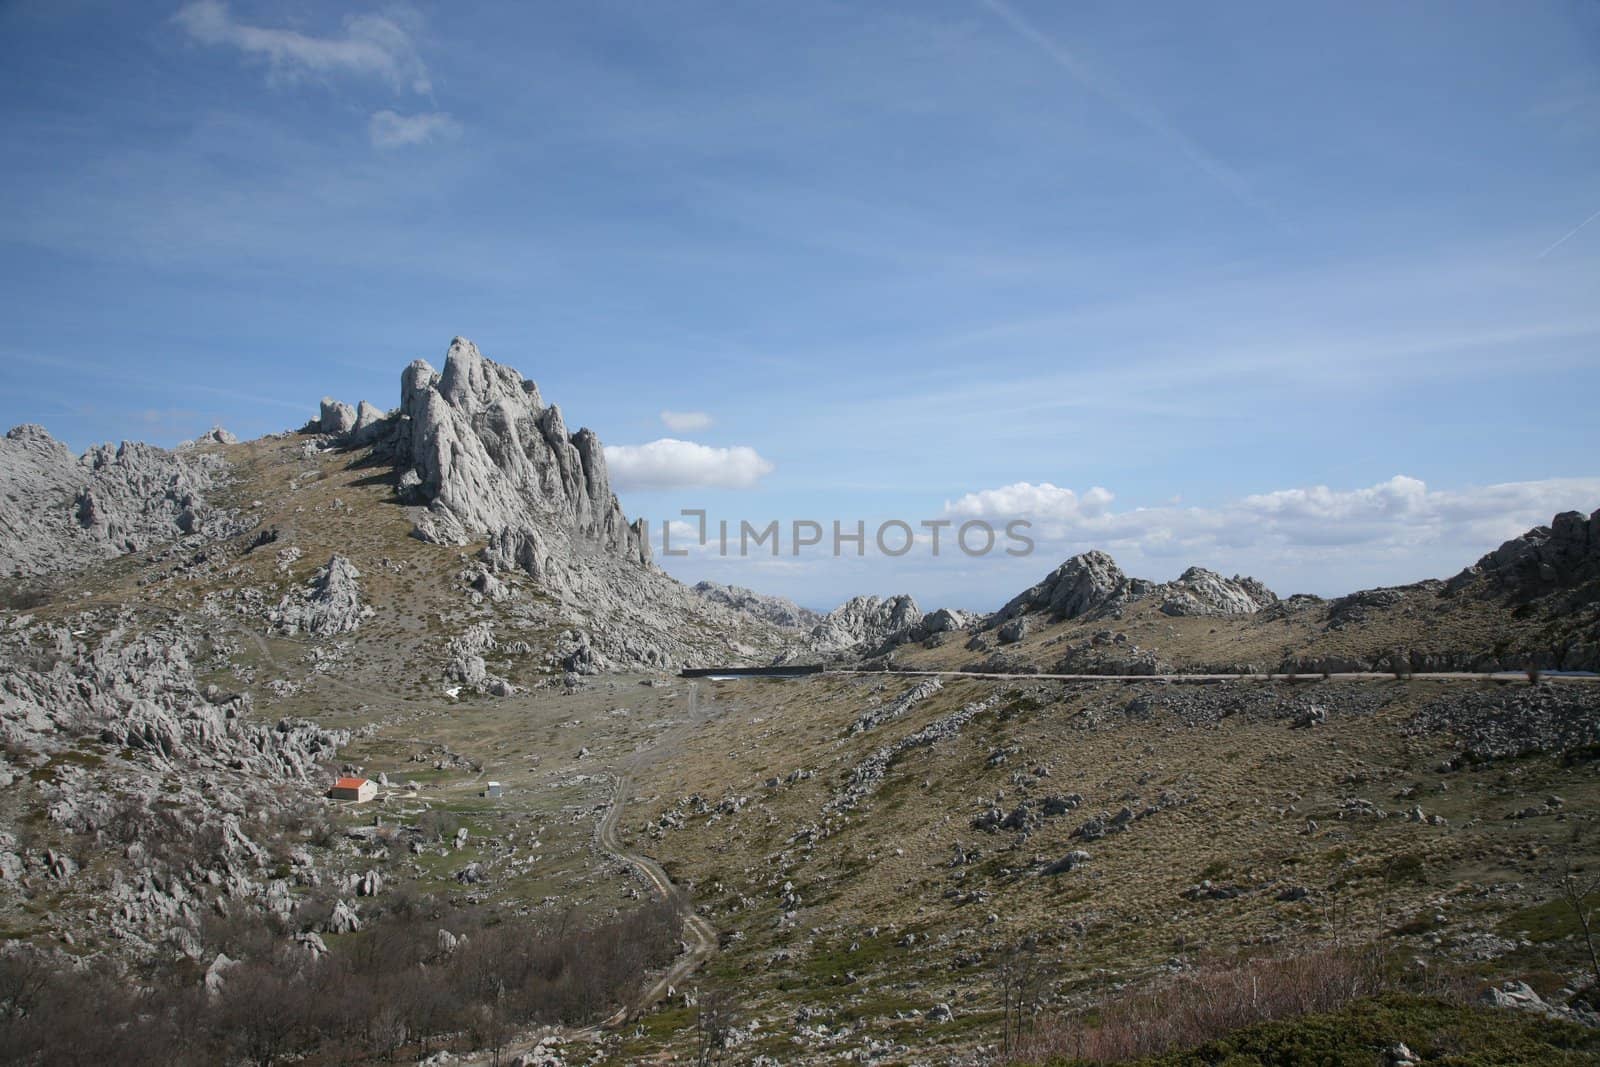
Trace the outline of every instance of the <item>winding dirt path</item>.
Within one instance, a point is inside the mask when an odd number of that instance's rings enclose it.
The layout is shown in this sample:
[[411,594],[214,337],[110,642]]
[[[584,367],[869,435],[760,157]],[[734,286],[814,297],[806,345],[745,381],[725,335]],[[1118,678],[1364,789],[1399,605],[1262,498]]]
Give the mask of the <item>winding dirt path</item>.
[[711,923],[693,912],[690,902],[673,883],[663,868],[651,857],[625,850],[617,834],[617,827],[632,777],[626,774],[618,779],[610,806],[597,827],[596,838],[599,847],[611,857],[632,867],[651,883],[653,889],[661,898],[680,904],[684,919],[684,938],[687,949],[666,972],[634,999],[600,1024],[601,1028],[610,1029],[622,1025],[647,1011],[697,970],[718,948],[718,933]]
[[[699,725],[704,711],[697,683],[689,683],[689,719],[653,746],[635,753],[624,762],[614,784],[610,803],[595,829],[595,846],[611,859],[635,869],[648,883],[659,898],[676,903],[683,917],[683,938],[685,949],[657,979],[605,1019],[588,1027],[561,1033],[567,1042],[599,1042],[608,1033],[643,1015],[678,988],[715,953],[719,945],[718,931],[709,921],[694,912],[689,899],[654,858],[627,850],[617,832],[636,768],[675,749],[679,740]],[[538,1039],[523,1037],[500,1052],[503,1060],[536,1047]],[[490,1061],[479,1051],[463,1060],[464,1065]]]

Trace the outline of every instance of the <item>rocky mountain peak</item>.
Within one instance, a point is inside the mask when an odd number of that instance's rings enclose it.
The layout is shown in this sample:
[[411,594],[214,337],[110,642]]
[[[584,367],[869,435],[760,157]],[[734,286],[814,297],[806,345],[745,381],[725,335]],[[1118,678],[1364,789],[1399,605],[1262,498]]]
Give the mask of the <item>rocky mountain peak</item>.
[[1041,581],[1006,604],[991,620],[994,626],[1024,614],[1046,612],[1054,622],[1110,614],[1130,602],[1148,597],[1160,597],[1160,611],[1171,616],[1211,616],[1252,614],[1279,602],[1277,596],[1259,580],[1243,576],[1228,578],[1203,567],[1191,566],[1172,582],[1159,583],[1128,577],[1106,552],[1092,550],[1069,558]]
[[497,364],[484,357],[473,342],[457,335],[452,341],[446,355],[444,370],[437,383],[440,394],[457,409],[470,414],[504,402],[538,411],[543,405],[537,386],[533,381],[524,379],[515,369]]
[[923,614],[912,596],[902,594],[881,599],[875,596],[859,596],[852,598],[826,616],[812,630],[811,644],[818,652],[836,652],[881,646],[891,637],[922,622]]
[[1115,607],[1128,598],[1134,585],[1107,552],[1092,550],[1067,559],[1040,582],[1012,599],[993,618],[997,624],[1026,613],[1047,612],[1054,620],[1063,621]]
[[637,564],[649,562],[649,548],[641,524],[628,524],[609,484],[602,445],[591,430],[569,433],[559,407],[544,404],[537,385],[512,368],[488,360],[470,340],[456,336],[448,348],[442,373],[423,360],[414,361],[402,372],[400,407],[390,416],[363,401],[358,409],[327,398],[311,428],[349,445],[377,444],[400,470],[399,486],[407,499],[426,510],[419,515],[416,533],[424,540],[454,545],[484,538],[502,546],[506,560],[532,559],[554,535]]
[[818,613],[802,607],[787,598],[759,593],[744,587],[705,580],[692,587],[692,591],[702,599],[728,607],[781,627],[796,629],[813,627],[822,621],[822,616]]

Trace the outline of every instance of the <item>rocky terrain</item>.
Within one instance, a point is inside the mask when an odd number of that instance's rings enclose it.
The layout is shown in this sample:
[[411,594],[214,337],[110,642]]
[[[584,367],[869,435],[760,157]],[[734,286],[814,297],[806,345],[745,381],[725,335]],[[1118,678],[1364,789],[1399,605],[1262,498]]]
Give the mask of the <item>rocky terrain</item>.
[[[81,1062],[236,1062],[629,1063],[712,1056],[721,1063],[972,1063],[1050,1059],[1049,1049],[1111,1048],[1111,1029],[1206,982],[1256,987],[1302,956],[1330,974],[1380,961],[1315,1010],[1368,1012],[1367,994],[1435,998],[1378,1022],[1362,1053],[1449,1055],[1447,1033],[1504,1032],[1588,1054],[1597,982],[1565,884],[1600,864],[1600,685],[1558,673],[1600,668],[1600,515],[1561,514],[1450,578],[1328,599],[1277,596],[1257,580],[1191,567],[1170,583],[1129,577],[1102,551],[1073,556],[989,615],[922,609],[910,596],[856,597],[825,615],[736,586],[678,584],[653,564],[643,526],[622,514],[595,434],[573,431],[532,382],[456,338],[438,371],[419,360],[403,370],[397,408],[326,399],[303,428],[243,443],[219,428],[171,452],[131,443],[74,456],[37,426],[13,429],[0,447],[0,1053],[30,1063],[52,1034],[93,1032],[62,1005],[94,1002],[123,1022],[119,1049],[71,1052]],[[783,663],[828,667],[802,678],[686,681],[680,668]],[[337,804],[324,794],[345,773],[377,783],[372,804]],[[1539,1019],[1544,1030],[1482,1023],[1482,1013]]]
[[1159,583],[1127,576],[1109,555],[1096,550],[1070,558],[993,614],[965,625],[964,643],[937,642],[929,649],[904,640],[891,650],[901,666],[997,672],[1152,674],[1175,672],[1218,673],[1483,672],[1527,670],[1600,671],[1600,511],[1589,517],[1573,511],[1502,546],[1449,580],[1427,580],[1407,586],[1359,591],[1333,600],[1301,595],[1281,599],[1256,579],[1191,567],[1173,582]]
[[230,511],[211,507],[206,498],[226,476],[227,463],[213,452],[196,447],[169,452],[143,444],[98,445],[77,458],[38,425],[22,425],[9,430],[0,445],[0,575],[22,578],[64,571],[178,539],[215,540],[239,532]]
[[788,599],[759,593],[749,589],[702,580],[691,588],[702,598],[734,609],[771,624],[791,629],[811,629],[823,620],[823,616]]

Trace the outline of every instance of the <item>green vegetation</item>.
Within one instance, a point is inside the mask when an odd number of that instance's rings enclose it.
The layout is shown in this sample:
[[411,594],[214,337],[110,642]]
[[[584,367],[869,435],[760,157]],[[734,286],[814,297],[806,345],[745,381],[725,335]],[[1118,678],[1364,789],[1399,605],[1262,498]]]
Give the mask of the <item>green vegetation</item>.
[[[1518,910],[1505,917],[1499,924],[1499,931],[1508,936],[1528,939],[1537,943],[1561,941],[1582,934],[1572,903],[1564,899],[1555,899],[1550,901]],[[1592,909],[1600,906],[1600,893],[1592,893],[1584,898],[1585,906]]]
[[1248,1026],[1224,1037],[1185,1050],[1136,1062],[1155,1067],[1297,1067],[1311,1063],[1331,1067],[1372,1067],[1384,1051],[1401,1041],[1426,1063],[1463,1067],[1552,1067],[1595,1063],[1600,1054],[1600,1032],[1535,1016],[1398,994],[1359,1001],[1340,1011]]

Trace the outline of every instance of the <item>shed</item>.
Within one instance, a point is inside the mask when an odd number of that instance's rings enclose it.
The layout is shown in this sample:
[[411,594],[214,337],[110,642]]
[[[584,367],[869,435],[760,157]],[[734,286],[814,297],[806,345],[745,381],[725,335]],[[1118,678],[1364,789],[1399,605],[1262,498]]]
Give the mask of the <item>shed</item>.
[[331,799],[361,802],[365,802],[375,799],[377,792],[377,784],[369,779],[357,777],[339,777],[327,793]]
[[500,782],[496,781],[489,781],[483,795],[488,798],[493,799],[499,799],[502,795],[502,787]]

